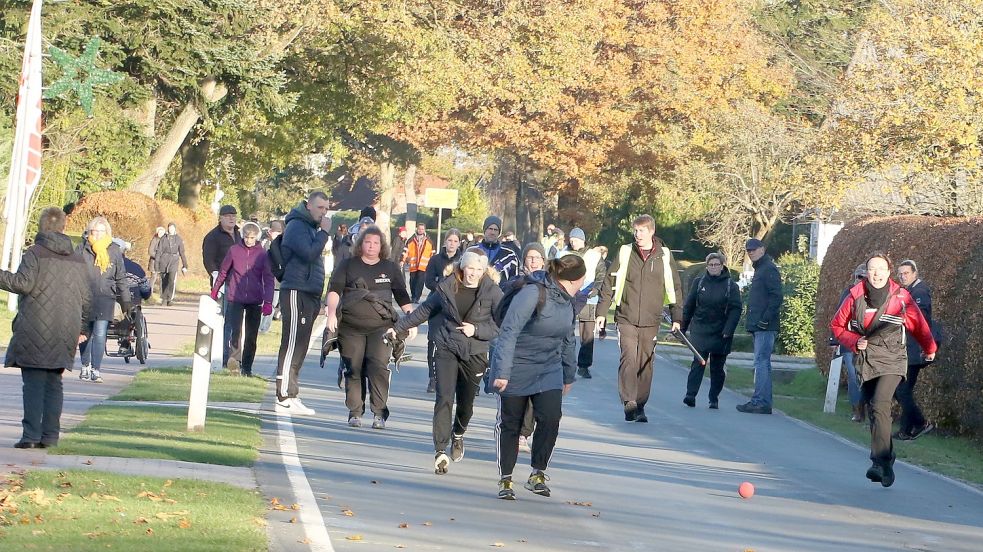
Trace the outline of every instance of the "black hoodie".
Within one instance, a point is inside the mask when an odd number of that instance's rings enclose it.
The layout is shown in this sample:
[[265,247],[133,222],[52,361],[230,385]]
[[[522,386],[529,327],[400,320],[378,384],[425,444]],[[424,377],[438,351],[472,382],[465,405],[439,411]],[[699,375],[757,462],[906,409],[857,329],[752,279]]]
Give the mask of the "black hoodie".
[[6,353],[5,366],[50,369],[72,369],[79,335],[86,332],[90,313],[91,293],[88,271],[82,256],[74,250],[70,239],[62,233],[42,232],[37,235],[34,243],[24,254],[16,274],[0,270],[0,289],[19,294],[18,313],[13,322],[13,334]]

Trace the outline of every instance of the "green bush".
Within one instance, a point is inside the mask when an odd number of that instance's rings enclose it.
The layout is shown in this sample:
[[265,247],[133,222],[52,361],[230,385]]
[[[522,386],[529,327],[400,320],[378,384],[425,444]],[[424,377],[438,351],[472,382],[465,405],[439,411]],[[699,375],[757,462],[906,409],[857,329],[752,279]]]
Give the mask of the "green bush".
[[820,266],[805,256],[793,254],[784,254],[776,260],[782,272],[783,282],[784,302],[780,313],[781,327],[778,338],[782,353],[794,355],[809,355],[813,353],[814,322],[816,311],[816,296],[819,282]]

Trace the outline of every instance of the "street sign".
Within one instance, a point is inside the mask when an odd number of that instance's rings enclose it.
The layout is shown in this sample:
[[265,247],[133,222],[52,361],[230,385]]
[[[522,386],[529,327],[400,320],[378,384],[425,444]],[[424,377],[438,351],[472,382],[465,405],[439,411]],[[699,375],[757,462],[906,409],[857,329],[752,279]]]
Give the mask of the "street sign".
[[425,188],[424,205],[429,208],[446,209],[454,209],[458,208],[459,194],[457,189]]

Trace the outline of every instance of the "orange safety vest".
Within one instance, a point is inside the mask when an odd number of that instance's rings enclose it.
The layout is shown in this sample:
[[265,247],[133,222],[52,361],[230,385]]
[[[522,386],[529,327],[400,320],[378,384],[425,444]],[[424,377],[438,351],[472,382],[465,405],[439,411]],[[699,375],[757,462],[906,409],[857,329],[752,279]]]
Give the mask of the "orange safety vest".
[[424,238],[422,248],[419,243],[415,235],[411,237],[407,246],[407,258],[409,265],[409,272],[425,271],[433,254],[433,245],[427,236]]

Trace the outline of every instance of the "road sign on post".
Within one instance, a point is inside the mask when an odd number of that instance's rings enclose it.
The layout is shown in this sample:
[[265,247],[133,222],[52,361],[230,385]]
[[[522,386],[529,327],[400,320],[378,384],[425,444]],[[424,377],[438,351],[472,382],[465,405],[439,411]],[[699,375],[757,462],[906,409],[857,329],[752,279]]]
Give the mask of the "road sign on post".
[[424,202],[426,207],[438,210],[437,245],[438,251],[441,243],[441,235],[442,213],[442,209],[457,209],[459,200],[459,193],[457,189],[441,188],[425,188]]
[[222,356],[221,340],[217,349],[214,345],[216,334],[221,335],[224,326],[219,304],[207,295],[201,295],[199,303],[199,309],[195,348],[193,355],[193,369],[189,401],[187,431],[200,431],[204,429],[205,422],[211,364],[213,355]]

